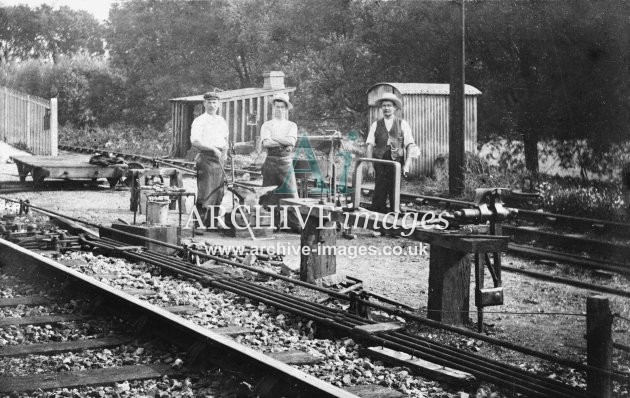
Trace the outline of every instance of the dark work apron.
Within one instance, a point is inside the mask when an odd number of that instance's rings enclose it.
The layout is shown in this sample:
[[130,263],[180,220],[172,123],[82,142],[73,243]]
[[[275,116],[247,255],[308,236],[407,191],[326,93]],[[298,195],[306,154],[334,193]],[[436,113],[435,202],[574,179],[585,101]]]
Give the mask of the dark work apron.
[[[196,156],[197,184],[197,205],[199,212],[203,207],[217,206],[221,204],[224,196],[224,175],[222,169],[222,161],[218,158],[209,152],[202,151]],[[199,213],[201,214],[203,218],[203,213]]]
[[[271,205],[278,205],[281,198],[298,198],[297,186],[295,174],[293,168],[293,159],[290,151],[277,148],[268,148],[268,155],[262,167],[263,182],[262,186],[277,186],[278,188],[267,195],[265,195],[264,204],[262,199],[260,204]],[[276,155],[277,152],[281,155]]]

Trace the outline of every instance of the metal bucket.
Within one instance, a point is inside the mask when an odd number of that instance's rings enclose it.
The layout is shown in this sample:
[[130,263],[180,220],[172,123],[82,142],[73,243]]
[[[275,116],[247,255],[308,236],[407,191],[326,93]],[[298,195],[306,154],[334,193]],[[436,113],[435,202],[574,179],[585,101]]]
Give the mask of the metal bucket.
[[169,198],[164,199],[158,198],[149,198],[147,206],[147,210],[146,214],[147,220],[147,224],[153,224],[162,225],[167,224],[168,209],[170,202]]

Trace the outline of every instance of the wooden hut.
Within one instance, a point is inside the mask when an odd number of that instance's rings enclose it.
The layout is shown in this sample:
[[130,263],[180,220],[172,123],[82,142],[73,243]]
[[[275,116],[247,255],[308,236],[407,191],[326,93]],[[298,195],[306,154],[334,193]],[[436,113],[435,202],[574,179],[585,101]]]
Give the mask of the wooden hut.
[[[368,98],[370,124],[382,116],[380,109],[374,102],[387,92],[396,94],[402,100],[402,109],[397,111],[397,115],[403,118],[410,124],[416,144],[419,146],[421,153],[420,157],[412,161],[412,167],[410,171],[412,175],[427,175],[431,173],[434,161],[440,155],[447,155],[449,148],[449,84],[407,83],[378,83],[369,88],[367,92]],[[482,93],[473,86],[465,85],[465,151],[475,153],[477,149],[477,97]]]
[[[262,124],[271,118],[271,97],[277,93],[292,93],[296,89],[291,87],[285,87],[284,80],[284,73],[279,71],[263,73],[264,83],[262,88],[246,88],[219,92],[221,106],[218,113],[224,117],[228,124],[230,132],[230,140],[238,146],[250,144],[253,146],[259,134],[259,130]],[[170,99],[172,116],[173,147],[171,157],[184,158],[191,147],[190,136],[192,121],[204,111],[203,93],[197,95]]]

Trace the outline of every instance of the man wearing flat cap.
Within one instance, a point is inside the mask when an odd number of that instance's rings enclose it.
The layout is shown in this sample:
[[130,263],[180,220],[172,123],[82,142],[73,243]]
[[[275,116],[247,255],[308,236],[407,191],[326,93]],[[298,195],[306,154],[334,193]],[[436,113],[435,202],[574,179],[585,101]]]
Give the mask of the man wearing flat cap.
[[[419,152],[414,140],[409,123],[395,115],[395,111],[401,108],[402,103],[394,93],[384,93],[375,103],[381,110],[384,117],[372,123],[366,140],[367,148],[367,157],[400,162],[402,166],[403,177],[407,177],[410,169],[412,158],[418,156]],[[394,183],[394,169],[390,166],[370,163],[368,167],[368,175],[375,175],[375,186],[372,200],[373,210],[384,213],[396,211],[393,207]],[[389,207],[387,203],[389,198]]]
[[297,124],[288,120],[288,111],[293,108],[287,93],[274,94],[272,100],[273,118],[261,125],[260,136],[262,145],[267,151],[267,157],[262,167],[263,181],[263,186],[279,186],[264,199],[266,205],[278,205],[281,198],[298,198],[296,178],[293,168],[293,150],[297,141]]
[[[223,117],[216,114],[220,104],[218,93],[214,92],[209,92],[203,95],[205,112],[193,120],[191,128],[191,145],[200,151],[195,158],[197,174],[197,208],[203,219],[210,207],[220,205],[224,195],[224,173],[222,169],[229,137],[229,132],[227,123]],[[204,219],[204,223],[208,220]]]

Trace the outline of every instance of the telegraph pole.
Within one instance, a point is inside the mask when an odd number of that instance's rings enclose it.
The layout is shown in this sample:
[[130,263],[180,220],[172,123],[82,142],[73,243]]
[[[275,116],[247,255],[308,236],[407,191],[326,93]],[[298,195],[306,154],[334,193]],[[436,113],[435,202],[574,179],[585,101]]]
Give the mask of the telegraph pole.
[[465,96],[465,15],[464,0],[451,0],[451,16],[452,14],[450,49],[450,85],[449,108],[449,196],[460,196],[464,193],[465,181],[464,173],[465,135],[465,104],[464,100]]

